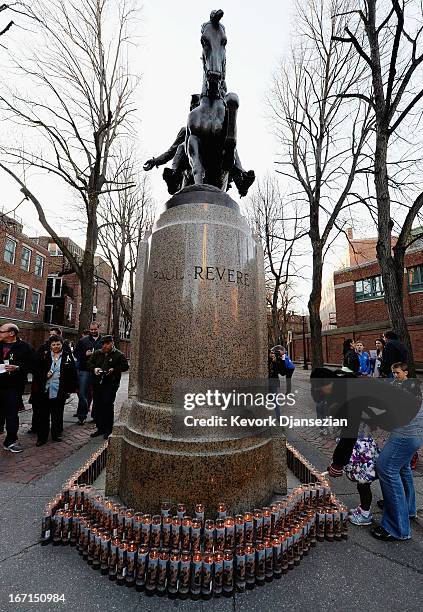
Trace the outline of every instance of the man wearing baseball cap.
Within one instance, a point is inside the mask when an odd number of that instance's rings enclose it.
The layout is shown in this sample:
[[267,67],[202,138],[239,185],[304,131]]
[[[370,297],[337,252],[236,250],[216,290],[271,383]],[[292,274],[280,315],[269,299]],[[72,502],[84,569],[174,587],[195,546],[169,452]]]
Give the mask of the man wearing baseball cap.
[[124,354],[114,346],[113,336],[106,335],[101,338],[102,344],[102,348],[94,352],[89,359],[87,364],[88,370],[94,374],[93,393],[93,409],[97,430],[90,435],[93,437],[103,435],[104,439],[108,438],[112,431],[114,419],[114,403],[117,391],[120,385],[121,373],[127,371],[129,368],[128,362]]

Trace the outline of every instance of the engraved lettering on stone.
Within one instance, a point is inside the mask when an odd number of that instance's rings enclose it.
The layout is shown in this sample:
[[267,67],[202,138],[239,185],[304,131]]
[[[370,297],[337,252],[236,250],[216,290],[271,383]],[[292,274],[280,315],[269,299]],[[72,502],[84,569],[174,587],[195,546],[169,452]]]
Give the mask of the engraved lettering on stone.
[[[218,282],[221,281],[228,283],[235,283],[249,288],[249,274],[243,272],[238,270],[215,266],[208,266],[204,268],[201,266],[194,266],[194,280],[200,279],[204,281]],[[185,274],[180,270],[176,268],[172,269],[162,269],[153,271],[153,278],[159,280],[165,281],[182,280],[185,278]],[[186,276],[192,278],[192,273],[187,271]]]

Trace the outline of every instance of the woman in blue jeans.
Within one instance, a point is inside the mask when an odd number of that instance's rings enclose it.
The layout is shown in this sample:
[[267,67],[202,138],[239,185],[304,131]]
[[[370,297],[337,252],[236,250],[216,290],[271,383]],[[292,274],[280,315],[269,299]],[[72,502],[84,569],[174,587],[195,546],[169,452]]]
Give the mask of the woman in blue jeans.
[[376,470],[379,478],[384,500],[383,514],[381,525],[372,531],[372,535],[377,539],[387,541],[406,540],[411,538],[410,519],[417,515],[415,492],[410,462],[414,454],[423,444],[423,403],[422,406],[414,419],[407,425],[394,430],[385,444],[376,464]]

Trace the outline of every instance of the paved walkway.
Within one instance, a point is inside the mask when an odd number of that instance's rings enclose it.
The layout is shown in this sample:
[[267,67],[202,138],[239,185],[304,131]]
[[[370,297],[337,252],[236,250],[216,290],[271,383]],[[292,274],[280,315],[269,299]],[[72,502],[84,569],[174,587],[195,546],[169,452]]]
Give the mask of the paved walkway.
[[[24,452],[17,454],[13,454],[0,447],[0,481],[4,482],[27,483],[34,481],[46,474],[70,455],[83,446],[90,440],[90,435],[95,429],[95,425],[91,421],[90,415],[84,426],[79,426],[73,415],[76,414],[78,399],[74,393],[65,405],[64,418],[64,430],[61,443],[53,443],[50,439],[47,444],[39,448],[35,446],[38,436],[26,434],[31,425],[32,409],[28,401],[29,396],[24,396],[25,411],[19,413],[20,422],[19,441],[24,445]],[[120,406],[127,394],[128,374],[126,373],[122,376],[122,380],[116,401],[116,407]],[[5,438],[1,435],[1,445]]]
[[[208,602],[183,601],[157,597],[149,598],[133,589],[118,586],[91,569],[71,547],[41,547],[38,542],[40,535],[40,519],[44,505],[60,490],[63,482],[88,459],[103,441],[89,438],[87,427],[85,445],[81,439],[75,442],[81,448],[69,448],[65,459],[54,458],[56,465],[52,465],[46,457],[30,481],[22,482],[15,463],[15,481],[6,480],[0,472],[0,612],[27,610],[38,612],[72,611],[91,612],[95,610],[139,612],[237,612],[326,612],[330,610],[348,612],[363,610],[385,609],[390,612],[420,612],[422,607],[423,547],[423,530],[418,523],[413,525],[413,539],[407,542],[384,543],[373,540],[367,528],[350,526],[348,542],[319,544],[297,568],[279,580],[247,593],[236,593],[230,598],[215,599]],[[334,441],[295,431],[288,437],[321,471],[326,468]],[[44,594],[55,593],[65,596],[65,604],[48,604],[10,603],[10,596],[18,593]],[[355,486],[345,478],[334,480],[333,487],[336,494],[350,507],[358,502]],[[419,512],[423,511],[423,478],[420,470],[415,475]],[[304,391],[300,409],[306,414],[314,409]],[[73,440],[73,413],[70,409],[69,425],[64,439]],[[297,371],[292,382],[305,385],[307,372]],[[39,452],[30,441],[25,452],[41,459]],[[14,459],[1,452],[0,461]],[[374,500],[379,496],[378,486],[374,485]]]

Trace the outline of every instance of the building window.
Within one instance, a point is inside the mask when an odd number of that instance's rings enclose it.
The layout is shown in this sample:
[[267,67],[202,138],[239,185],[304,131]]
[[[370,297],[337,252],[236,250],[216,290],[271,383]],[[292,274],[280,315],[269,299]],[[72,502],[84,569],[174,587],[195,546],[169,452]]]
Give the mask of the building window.
[[383,285],[382,280],[381,275],[369,278],[360,280],[355,282],[355,302],[362,301],[373,299],[382,298],[384,295]]
[[8,263],[13,264],[15,263],[16,251],[17,244],[16,241],[11,239],[12,238],[7,237],[5,242],[4,261]]
[[18,286],[17,288],[16,297],[16,304],[15,302],[16,309],[21,310],[25,310],[26,297],[27,293],[27,289],[23,287]]
[[408,278],[409,290],[410,292],[421,291],[423,290],[423,264],[415,267],[408,269]]
[[56,243],[49,243],[48,248],[49,254],[52,256],[62,256],[62,252]]
[[11,283],[9,283],[3,280],[0,280],[0,305],[5,307],[9,307],[10,301],[11,287]]
[[53,315],[53,306],[51,305],[46,304],[45,307],[44,318],[44,322],[51,324],[52,323]]
[[44,265],[44,259],[41,255],[37,254],[35,260],[35,269],[34,271],[36,276],[41,276],[43,275]]
[[31,254],[32,254],[31,250],[27,247],[23,246],[22,248],[21,259],[21,269],[28,271],[30,270]]
[[61,297],[62,293],[62,278],[60,277],[49,277],[47,281],[47,296],[52,297]]
[[39,292],[33,291],[32,290],[31,309],[31,313],[33,314],[37,314],[39,313],[40,305],[41,294]]

